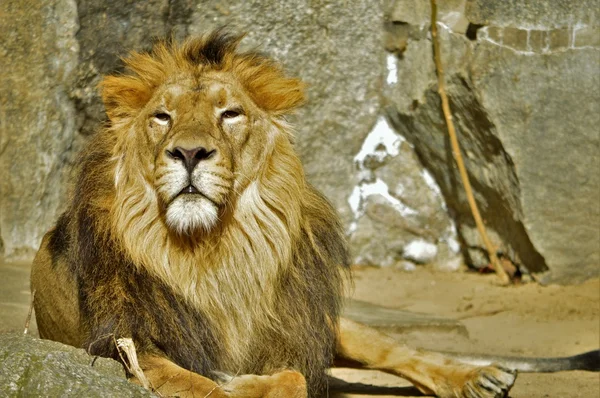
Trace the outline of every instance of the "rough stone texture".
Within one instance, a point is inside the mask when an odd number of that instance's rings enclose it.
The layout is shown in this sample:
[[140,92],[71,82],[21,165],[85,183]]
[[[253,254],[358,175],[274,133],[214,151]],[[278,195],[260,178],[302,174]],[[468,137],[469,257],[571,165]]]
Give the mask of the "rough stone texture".
[[67,95],[77,61],[78,44],[74,37],[77,27],[77,10],[75,1],[61,0],[24,1],[20,0],[3,0],[0,6],[0,128],[0,236],[6,255],[15,258],[31,255],[32,250],[37,248],[44,233],[54,223],[66,190],[66,182],[75,138],[75,109]]
[[[544,281],[576,282],[597,274],[600,260],[600,165],[599,161],[600,83],[600,53],[589,33],[597,29],[598,21],[594,12],[587,13],[586,2],[539,2],[534,5],[516,1],[502,2],[466,1],[465,14],[472,25],[490,25],[463,35],[441,25],[440,36],[447,87],[456,126],[477,201],[493,241],[503,255],[529,272],[551,271],[543,277]],[[386,95],[394,105],[388,112],[394,125],[415,147],[420,158],[435,177],[455,218],[467,261],[476,266],[486,265],[488,261],[480,245],[450,150],[436,86],[430,39],[414,35],[402,53],[397,65],[399,86],[387,88]],[[427,11],[403,20],[397,11],[388,17],[421,28],[430,20]],[[396,10],[413,3],[408,1],[397,1]],[[458,4],[455,10],[447,9],[446,13],[461,12]],[[578,35],[584,45],[578,46]]]
[[[456,234],[454,226],[446,211],[445,204],[437,187],[431,177],[426,175],[416,156],[412,147],[404,140],[398,144],[397,154],[386,153],[381,159],[371,155],[364,161],[364,168],[360,171],[364,179],[358,188],[362,194],[350,237],[351,247],[355,249],[354,262],[358,264],[388,266],[393,265],[409,270],[415,267],[409,263],[427,263],[443,269],[457,269],[463,261],[458,254],[458,244],[455,240]],[[419,261],[412,255],[408,255],[405,250],[408,246],[419,242],[435,246],[435,253],[424,261]],[[379,186],[381,183],[385,184],[383,194]]]
[[540,0],[534,1],[512,0],[493,1],[485,0],[468,0],[465,9],[466,16],[471,23],[483,25],[508,26],[517,26],[525,28],[535,28],[544,27],[548,29],[578,25],[592,25],[597,26],[600,11],[597,0],[580,0],[576,1],[562,0]]
[[84,350],[46,340],[41,340],[20,335],[0,335],[0,395],[4,397],[30,397],[37,396],[60,397],[150,397],[154,396],[151,392],[126,380],[124,371],[121,364],[111,359],[90,357]]
[[[600,123],[600,61],[599,49],[575,49],[534,57],[484,42],[477,49],[473,62],[471,77],[481,102],[493,124],[497,127],[497,135],[512,160],[520,191],[516,191],[521,204],[520,218],[534,247],[545,259],[552,272],[549,278],[564,280],[581,280],[597,273],[600,260],[600,139],[598,127]],[[511,90],[499,91],[510,85]],[[573,73],[579,74],[575,80]]]

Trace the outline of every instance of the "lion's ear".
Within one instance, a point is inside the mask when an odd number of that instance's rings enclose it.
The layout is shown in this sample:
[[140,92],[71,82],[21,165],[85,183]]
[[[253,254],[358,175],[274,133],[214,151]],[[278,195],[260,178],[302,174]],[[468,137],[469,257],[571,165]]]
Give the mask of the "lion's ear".
[[149,87],[137,78],[133,76],[121,75],[123,76],[106,76],[99,85],[107,115],[111,121],[131,117],[145,105],[150,98],[151,94]]
[[304,84],[301,80],[292,78],[283,78],[279,78],[271,81],[254,82],[250,90],[258,106],[273,114],[278,115],[284,114],[294,110],[305,102],[304,88]]
[[234,68],[235,72],[249,92],[253,99],[259,107],[275,115],[281,115],[289,112],[302,105],[305,101],[304,89],[305,85],[300,79],[294,78],[286,77],[280,67],[276,64],[268,59],[252,55],[247,55],[236,61],[238,61]]

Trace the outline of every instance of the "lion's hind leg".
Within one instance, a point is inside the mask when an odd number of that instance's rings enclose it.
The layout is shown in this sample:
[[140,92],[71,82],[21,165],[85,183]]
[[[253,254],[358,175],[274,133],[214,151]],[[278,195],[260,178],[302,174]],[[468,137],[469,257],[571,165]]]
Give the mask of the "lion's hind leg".
[[516,378],[516,372],[495,366],[477,367],[455,361],[440,354],[411,349],[398,343],[390,337],[371,328],[343,318],[340,321],[337,348],[337,360],[344,364],[363,368],[379,370],[399,376],[408,380],[424,393],[446,398],[497,398],[506,396]]
[[[219,376],[222,382],[218,383],[208,378],[183,368],[166,358],[153,355],[142,355],[140,359],[140,365],[153,390],[165,397],[196,398],[208,397],[213,398],[307,398],[306,383],[304,377],[298,372],[287,370],[270,375],[261,376],[257,375],[244,375],[228,377],[221,374]],[[139,383],[135,378],[131,381]]]

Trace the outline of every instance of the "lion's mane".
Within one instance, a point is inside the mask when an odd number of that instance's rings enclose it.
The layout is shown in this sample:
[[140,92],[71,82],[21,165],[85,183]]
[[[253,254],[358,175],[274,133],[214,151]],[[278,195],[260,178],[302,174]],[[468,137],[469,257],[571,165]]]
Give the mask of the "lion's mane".
[[[112,337],[132,336],[139,351],[163,354],[181,366],[210,377],[212,371],[265,374],[283,368],[294,368],[305,374],[312,396],[323,389],[326,368],[331,364],[335,346],[335,327],[339,311],[344,266],[348,262],[343,232],[334,211],[325,199],[306,182],[302,167],[291,142],[291,131],[282,116],[303,102],[302,86],[298,80],[285,77],[279,67],[269,59],[256,53],[239,53],[236,48],[240,38],[217,32],[203,38],[190,40],[182,44],[159,42],[150,53],[133,53],[125,60],[128,73],[106,77],[102,84],[103,96],[110,122],[91,140],[82,156],[72,200],[50,235],[48,246],[54,267],[62,264],[76,283],[83,346],[93,354],[118,358]],[[272,142],[266,143],[257,172],[222,215],[218,228],[208,233],[189,236],[170,232],[166,226],[160,205],[141,164],[148,161],[148,154],[138,149],[133,120],[157,87],[169,79],[192,70],[202,73],[214,69],[235,76],[268,118],[254,128],[277,129]]]

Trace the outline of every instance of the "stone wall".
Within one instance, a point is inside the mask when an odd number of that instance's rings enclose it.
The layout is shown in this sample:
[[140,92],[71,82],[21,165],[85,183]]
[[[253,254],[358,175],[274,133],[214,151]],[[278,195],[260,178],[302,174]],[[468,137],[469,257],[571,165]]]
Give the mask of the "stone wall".
[[[452,110],[476,196],[494,242],[503,256],[532,272],[551,271],[542,277],[543,281],[577,282],[598,273],[600,260],[600,128],[600,36],[597,1],[557,2],[490,1],[478,0],[448,2],[441,18],[442,53]],[[387,49],[397,54],[398,84],[384,91],[389,103],[388,113],[395,127],[413,144],[420,159],[438,182],[456,222],[464,254],[468,262],[478,267],[486,264],[450,152],[436,87],[429,36],[422,30],[429,22],[429,9],[420,1],[396,1],[389,14]]]
[[[155,38],[170,35],[180,38],[224,25],[248,33],[242,46],[260,49],[282,62],[290,74],[299,75],[308,83],[309,104],[291,119],[297,129],[297,145],[310,180],[332,200],[348,229],[355,263],[412,267],[422,262],[453,270],[464,260],[478,268],[488,263],[475,232],[450,153],[437,93],[429,33],[429,2],[425,0],[353,1],[342,4],[333,0],[289,2],[237,1],[150,0],[145,2],[105,0],[4,0],[0,5],[0,194],[0,250],[7,259],[30,257],[66,201],[68,177],[75,154],[103,120],[103,109],[95,88],[101,74],[121,70],[119,58],[130,49],[147,49]],[[441,1],[440,30],[450,98],[472,181],[486,222],[501,254],[528,272],[544,273],[544,281],[575,282],[599,273],[600,232],[599,98],[600,40],[597,5],[591,0],[577,2],[480,0]]]

